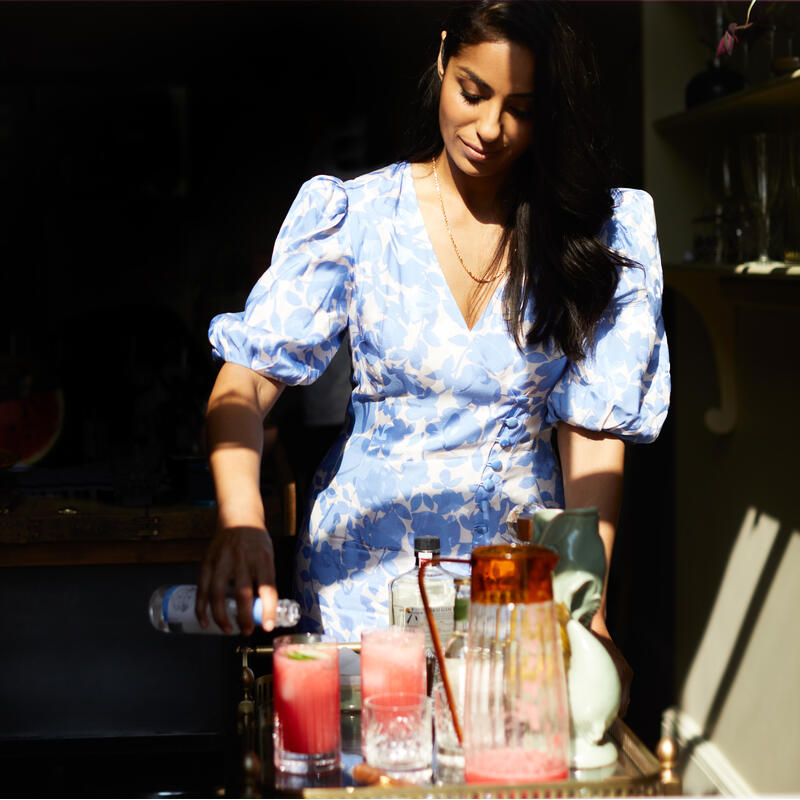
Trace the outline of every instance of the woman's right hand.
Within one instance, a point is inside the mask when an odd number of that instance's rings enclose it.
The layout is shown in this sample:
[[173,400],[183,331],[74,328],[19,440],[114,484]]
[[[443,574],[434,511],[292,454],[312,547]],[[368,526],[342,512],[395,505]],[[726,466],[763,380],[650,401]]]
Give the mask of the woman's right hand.
[[275,583],[274,553],[271,538],[265,528],[241,526],[220,529],[210,544],[201,569],[196,602],[196,614],[203,628],[209,624],[208,613],[209,603],[213,618],[227,635],[233,631],[225,611],[225,602],[231,582],[237,605],[237,620],[243,635],[250,635],[255,627],[252,611],[255,588],[262,603],[262,627],[268,632],[274,628],[275,612],[278,598]]

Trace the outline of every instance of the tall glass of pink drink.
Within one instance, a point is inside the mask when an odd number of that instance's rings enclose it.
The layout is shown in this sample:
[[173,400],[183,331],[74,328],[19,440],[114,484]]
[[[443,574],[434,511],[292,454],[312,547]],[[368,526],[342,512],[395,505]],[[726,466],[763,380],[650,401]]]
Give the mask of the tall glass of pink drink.
[[338,647],[332,637],[316,634],[292,634],[274,639],[273,668],[274,706],[274,764],[280,770],[293,773],[304,773],[334,768],[339,765],[341,748],[339,677]]
[[370,631],[362,633],[361,654],[361,682],[362,706],[369,697],[376,694],[395,693],[426,694],[427,678],[425,652],[425,633],[421,627],[409,628],[392,627],[387,630]]

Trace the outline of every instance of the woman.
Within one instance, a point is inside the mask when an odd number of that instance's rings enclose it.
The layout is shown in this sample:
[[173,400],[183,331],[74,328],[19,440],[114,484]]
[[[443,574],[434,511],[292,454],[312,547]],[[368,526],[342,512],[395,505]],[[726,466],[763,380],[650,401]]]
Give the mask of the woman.
[[[225,625],[222,598],[233,578],[243,632],[253,628],[250,610],[254,586],[263,599],[268,630],[275,601],[273,559],[257,485],[263,420],[285,384],[310,383],[324,370],[346,330],[350,335],[354,383],[347,428],[320,467],[298,553],[297,591],[307,623],[346,640],[387,619],[387,583],[413,564],[413,536],[427,532],[440,536],[443,554],[465,557],[478,544],[508,540],[504,522],[514,505],[599,507],[603,542],[610,560],[622,486],[624,439],[648,442],[657,436],[668,408],[668,357],[660,309],[662,280],[651,199],[641,191],[609,189],[590,108],[593,86],[583,49],[558,5],[532,2],[484,3],[459,6],[448,20],[426,94],[430,113],[414,157],[345,183],[323,175],[304,184],[276,241],[272,265],[255,287],[243,314],[215,317],[209,333],[216,353],[225,360],[209,401],[208,422],[220,526],[201,573],[197,613],[205,620],[208,597],[215,620]],[[602,605],[592,627],[615,654],[626,684],[630,671],[611,643]]]

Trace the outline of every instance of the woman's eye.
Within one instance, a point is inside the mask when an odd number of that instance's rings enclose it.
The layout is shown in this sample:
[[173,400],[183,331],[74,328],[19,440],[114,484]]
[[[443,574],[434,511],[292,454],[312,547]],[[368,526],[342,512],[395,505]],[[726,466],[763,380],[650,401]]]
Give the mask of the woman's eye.
[[509,112],[516,118],[526,120],[533,118],[533,108],[520,108],[512,106],[508,108]]
[[473,105],[478,103],[481,99],[480,95],[471,94],[462,88],[460,92],[461,96],[468,104]]

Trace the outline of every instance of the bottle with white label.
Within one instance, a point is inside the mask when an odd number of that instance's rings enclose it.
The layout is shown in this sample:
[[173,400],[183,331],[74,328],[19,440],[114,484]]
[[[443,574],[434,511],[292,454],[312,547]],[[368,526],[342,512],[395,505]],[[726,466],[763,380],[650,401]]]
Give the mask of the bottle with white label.
[[[149,604],[149,618],[154,628],[165,633],[225,634],[209,614],[209,627],[202,628],[195,614],[196,585],[174,585],[160,587],[152,593]],[[292,627],[297,624],[300,618],[300,609],[296,600],[280,599],[276,610],[275,627]],[[241,633],[237,621],[237,611],[235,598],[229,597],[226,601],[226,613],[232,625],[232,634]],[[260,598],[256,598],[253,607],[253,616],[256,626],[261,626],[262,605]]]
[[[414,542],[415,560],[415,567],[392,580],[390,584],[390,623],[402,627],[422,627],[426,633],[426,647],[432,654],[432,639],[428,626],[418,581],[420,564],[440,555],[440,539],[435,536],[418,536]],[[436,623],[440,639],[444,643],[449,642],[453,629],[455,594],[454,577],[436,564],[427,568],[425,572],[425,585],[431,610]]]

